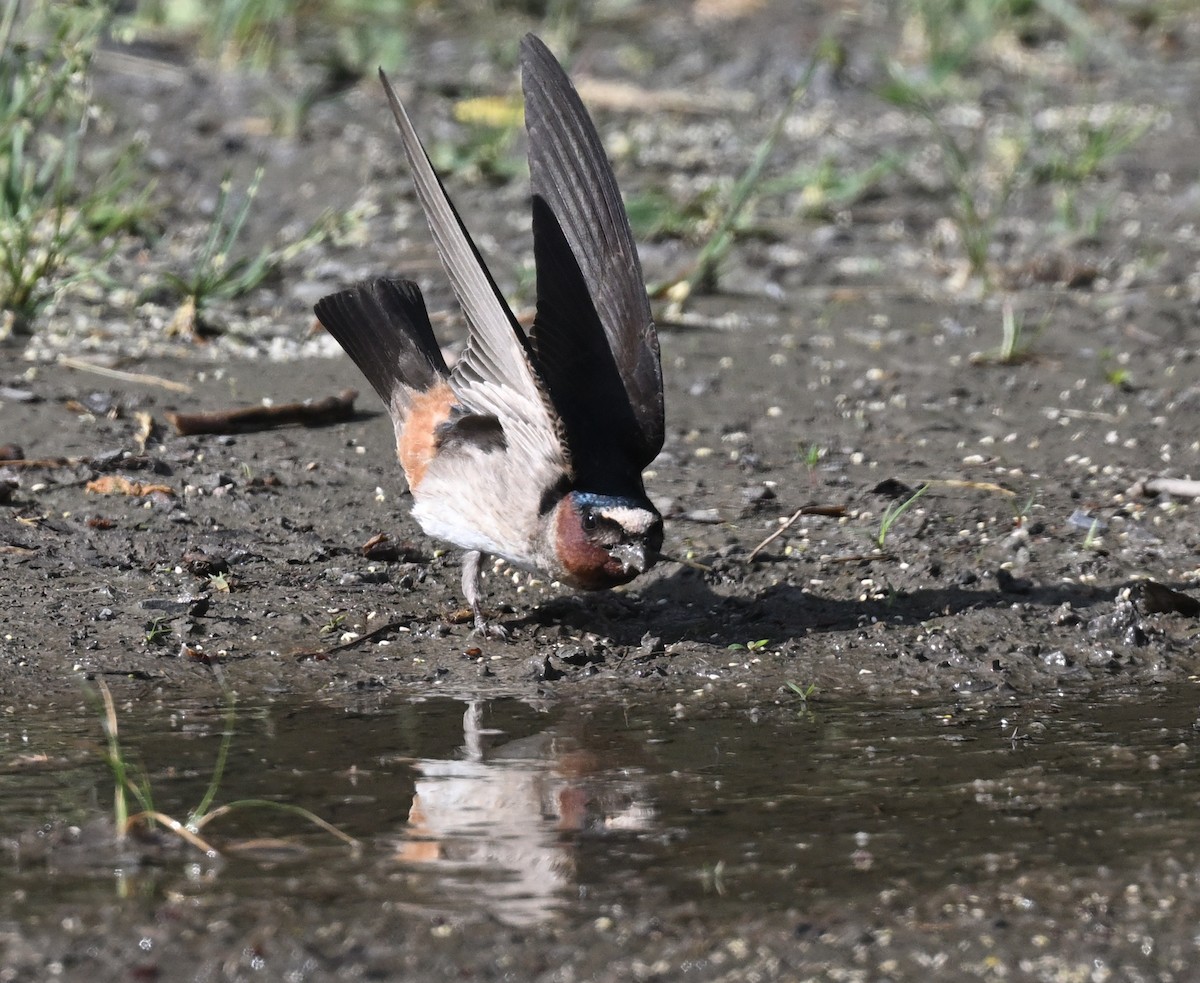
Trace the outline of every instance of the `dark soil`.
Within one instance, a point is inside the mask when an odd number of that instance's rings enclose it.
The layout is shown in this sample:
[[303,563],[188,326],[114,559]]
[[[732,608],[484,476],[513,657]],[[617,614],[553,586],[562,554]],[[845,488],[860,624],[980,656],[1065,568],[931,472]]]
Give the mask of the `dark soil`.
[[[312,333],[311,302],[358,277],[393,272],[420,279],[434,312],[452,304],[402,167],[381,91],[372,80],[317,104],[296,138],[259,134],[272,86],[194,65],[104,57],[96,87],[120,134],[143,128],[158,170],[165,246],[118,255],[112,272],[119,287],[68,293],[24,349],[11,347],[0,369],[0,444],[19,444],[24,458],[72,460],[0,472],[0,692],[10,713],[31,714],[77,695],[80,676],[141,692],[216,692],[211,662],[239,692],[314,693],[349,701],[364,689],[594,700],[614,695],[671,706],[681,693],[712,686],[729,700],[770,701],[813,683],[812,701],[1074,698],[1200,679],[1200,503],[1140,493],[1135,484],[1152,476],[1200,477],[1200,246],[1197,172],[1200,34],[1192,18],[1152,25],[1093,10],[1116,49],[1080,65],[1055,22],[1018,54],[1034,62],[1023,82],[984,65],[979,106],[1000,118],[1033,101],[1044,114],[1115,106],[1150,126],[1136,146],[1108,163],[1078,194],[1100,217],[1093,231],[1067,230],[1055,221],[1053,185],[1020,185],[994,230],[991,290],[963,274],[962,251],[946,218],[953,194],[932,158],[929,128],[879,100],[877,60],[900,27],[878,8],[832,16],[820,5],[778,3],[730,20],[700,21],[692,7],[653,4],[582,33],[571,73],[688,95],[691,109],[594,109],[627,196],[665,186],[682,196],[727,184],[743,169],[822,32],[832,28],[847,53],[840,73],[821,72],[772,158],[769,176],[827,159],[852,172],[896,151],[913,157],[863,199],[812,214],[797,191],[764,199],[722,270],[717,292],[694,299],[690,317],[661,324],[669,433],[646,487],[667,518],[666,561],[622,591],[584,596],[497,569],[484,580],[490,604],[513,633],[507,642],[476,638],[461,615],[458,555],[425,538],[412,520],[383,407],[329,338]],[[194,342],[165,337],[172,301],[138,292],[203,236],[220,173],[249,174],[260,159],[267,171],[251,234],[260,243],[296,235],[329,208],[349,218],[340,237],[288,262],[279,277],[247,298],[214,306],[211,338]],[[512,91],[513,77],[488,41],[416,36],[410,65],[395,73],[414,119],[432,143],[451,138],[451,97]],[[529,301],[526,185],[464,178],[446,182],[503,287]],[[165,414],[330,396],[350,386],[362,389],[352,421],[224,436],[176,437]],[[682,916],[665,930],[632,923],[625,936],[588,936],[599,967],[644,932],[659,932],[668,977],[693,956],[705,929]],[[645,243],[647,278],[657,283],[685,272],[698,243],[665,238]],[[566,930],[505,978],[548,979],[582,942]],[[110,379],[54,363],[59,353],[188,385],[190,392]],[[976,356],[999,346],[1005,304],[1025,326],[1025,349],[1011,365]],[[728,932],[755,953],[796,926],[749,916]],[[163,487],[140,495],[94,494],[88,482],[109,475]],[[604,974],[581,965],[577,979],[654,978],[653,962]],[[850,925],[823,950],[823,958],[854,964]],[[755,548],[806,503],[843,515],[803,515],[758,552]],[[392,556],[365,557],[362,546],[381,532],[397,547]],[[884,511],[926,490],[879,540]],[[974,937],[969,918],[946,929]]]

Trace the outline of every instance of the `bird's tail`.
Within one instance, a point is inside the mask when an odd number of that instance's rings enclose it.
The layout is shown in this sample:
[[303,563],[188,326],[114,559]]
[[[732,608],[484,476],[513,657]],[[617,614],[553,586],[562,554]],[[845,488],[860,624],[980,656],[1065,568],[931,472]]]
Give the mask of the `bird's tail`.
[[324,297],[315,306],[316,317],[347,353],[386,404],[392,407],[399,396],[402,406],[407,402],[403,389],[425,391],[446,377],[449,372],[432,329],[421,292],[415,283],[402,279],[376,278]]

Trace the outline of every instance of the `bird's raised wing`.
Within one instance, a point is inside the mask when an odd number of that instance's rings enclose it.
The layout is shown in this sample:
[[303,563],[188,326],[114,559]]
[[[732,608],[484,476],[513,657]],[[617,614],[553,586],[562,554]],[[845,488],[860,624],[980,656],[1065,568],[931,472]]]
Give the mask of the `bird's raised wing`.
[[[623,456],[639,471],[651,462],[663,446],[664,416],[659,348],[640,263],[616,181],[598,135],[572,83],[547,47],[536,36],[526,35],[520,48],[534,210],[535,257],[537,266],[538,311],[531,337],[539,371],[567,431],[567,440],[579,470],[585,458]],[[596,417],[607,417],[607,425],[598,424]]]
[[562,426],[533,367],[528,342],[509,310],[435,172],[423,146],[384,72],[379,73],[401,134],[402,145],[412,171],[415,187],[439,254],[468,323],[469,334],[467,347],[451,373],[451,383],[464,408],[470,412],[498,418],[510,441],[535,466],[569,470],[569,458],[562,434]]

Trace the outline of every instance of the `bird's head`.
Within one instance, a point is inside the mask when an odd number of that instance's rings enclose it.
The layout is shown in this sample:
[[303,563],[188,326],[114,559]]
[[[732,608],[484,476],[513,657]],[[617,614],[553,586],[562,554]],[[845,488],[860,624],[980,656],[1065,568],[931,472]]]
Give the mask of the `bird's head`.
[[606,589],[626,583],[647,570],[657,561],[663,540],[663,524],[661,515],[645,497],[608,496],[571,490],[558,502],[552,518],[553,545],[560,570],[559,579],[573,587],[590,590]]

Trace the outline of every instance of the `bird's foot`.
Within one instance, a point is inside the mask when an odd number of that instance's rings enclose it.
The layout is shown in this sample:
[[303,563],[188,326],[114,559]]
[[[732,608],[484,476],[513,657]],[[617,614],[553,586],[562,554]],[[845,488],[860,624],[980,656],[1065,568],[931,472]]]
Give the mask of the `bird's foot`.
[[464,554],[462,569],[462,584],[464,596],[472,612],[474,621],[474,634],[506,641],[509,636],[509,631],[500,625],[489,622],[483,611],[480,582],[482,555],[479,551],[469,551]]
[[498,623],[489,621],[482,611],[474,611],[474,625],[473,634],[486,638],[492,638],[498,640],[505,641],[510,638],[510,630]]

